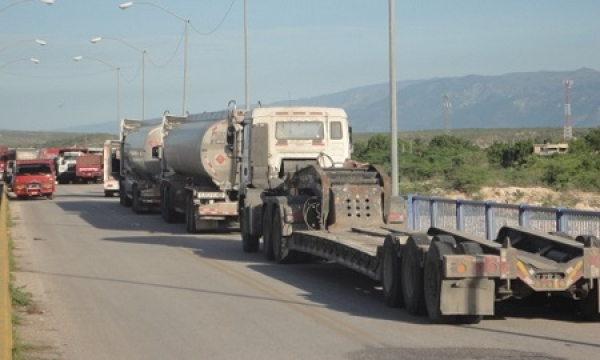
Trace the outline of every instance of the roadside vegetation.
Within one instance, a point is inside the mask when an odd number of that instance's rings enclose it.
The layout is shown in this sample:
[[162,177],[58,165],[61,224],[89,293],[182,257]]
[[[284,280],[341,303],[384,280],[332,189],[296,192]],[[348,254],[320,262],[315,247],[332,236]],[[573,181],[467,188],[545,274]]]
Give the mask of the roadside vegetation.
[[[470,194],[476,193],[483,187],[542,187],[562,192],[573,190],[600,193],[600,179],[598,175],[600,168],[600,129],[591,129],[583,136],[569,140],[569,149],[567,153],[542,156],[533,153],[534,144],[549,142],[558,142],[543,138],[533,138],[510,141],[496,141],[484,148],[473,141],[454,135],[436,135],[429,140],[415,139],[400,139],[398,143],[399,155],[398,159],[401,193],[413,193],[423,195],[431,195],[436,190],[440,189]],[[361,161],[384,165],[387,170],[391,170],[389,134],[376,134],[367,139],[355,141],[354,159]]]
[[[17,270],[17,266],[14,254],[14,245],[9,231],[7,231],[7,235],[9,250],[9,269],[11,276],[10,275],[9,289],[12,306],[12,323],[13,339],[12,360],[25,360],[29,351],[36,349],[36,346],[23,342],[19,335],[18,326],[22,323],[23,319],[20,314],[28,312],[30,308],[34,306],[31,293],[27,292],[24,286],[17,286],[14,282],[14,277],[12,273]],[[7,225],[6,230],[10,229],[13,225],[8,213],[5,220]]]

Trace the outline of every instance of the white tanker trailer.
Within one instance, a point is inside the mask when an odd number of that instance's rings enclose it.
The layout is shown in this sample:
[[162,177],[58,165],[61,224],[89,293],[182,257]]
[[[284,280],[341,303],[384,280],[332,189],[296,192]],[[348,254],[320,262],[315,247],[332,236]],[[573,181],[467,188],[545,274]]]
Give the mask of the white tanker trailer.
[[166,117],[181,119],[183,118],[164,114],[163,118],[159,118],[143,121],[124,119],[121,124],[121,142],[123,158],[121,165],[120,194],[120,201],[122,205],[131,206],[134,212],[139,213],[157,208],[160,202],[160,189],[161,162],[159,155],[163,142],[163,121]]
[[243,119],[245,111],[231,109],[227,111],[209,112],[190,115],[184,120],[180,118],[165,117],[163,122],[162,181],[160,188],[161,204],[161,215],[166,222],[174,222],[185,218],[186,230],[191,233],[206,231],[239,228],[237,205],[239,178],[239,168],[238,157],[231,154],[227,147],[227,131],[231,116],[235,123]]

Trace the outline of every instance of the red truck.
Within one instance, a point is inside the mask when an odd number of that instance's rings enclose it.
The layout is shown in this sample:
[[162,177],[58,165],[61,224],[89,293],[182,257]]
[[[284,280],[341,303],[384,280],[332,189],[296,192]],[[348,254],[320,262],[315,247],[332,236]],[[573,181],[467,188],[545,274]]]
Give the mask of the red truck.
[[25,199],[31,197],[37,197],[44,196],[51,200],[55,191],[55,175],[54,162],[50,159],[33,159],[31,160],[16,160],[13,178],[12,179],[12,190],[18,199]]
[[100,154],[83,154],[76,157],[76,166],[75,170],[76,174],[76,181],[86,183],[92,182],[99,183],[103,176],[103,156]]

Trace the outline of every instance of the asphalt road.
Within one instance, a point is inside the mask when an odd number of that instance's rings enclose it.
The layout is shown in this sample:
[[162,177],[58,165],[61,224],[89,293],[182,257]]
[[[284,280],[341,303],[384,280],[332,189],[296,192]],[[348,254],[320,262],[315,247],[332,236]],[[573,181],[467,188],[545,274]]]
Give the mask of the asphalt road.
[[383,303],[381,290],[378,284],[352,271],[333,264],[278,265],[266,261],[261,253],[247,254],[242,251],[239,234],[189,235],[182,224],[165,224],[157,214],[139,215],[119,205],[118,198],[104,198],[101,185],[61,185],[54,200],[11,201],[11,206],[15,232],[30,244],[32,256],[26,270],[39,277],[46,309],[52,313],[57,341],[63,359],[334,359],[595,359],[600,351],[600,324],[582,323],[573,314],[557,314],[539,306],[510,304],[497,307],[497,315],[472,326],[432,325],[424,318],[410,316],[404,310],[387,308]]

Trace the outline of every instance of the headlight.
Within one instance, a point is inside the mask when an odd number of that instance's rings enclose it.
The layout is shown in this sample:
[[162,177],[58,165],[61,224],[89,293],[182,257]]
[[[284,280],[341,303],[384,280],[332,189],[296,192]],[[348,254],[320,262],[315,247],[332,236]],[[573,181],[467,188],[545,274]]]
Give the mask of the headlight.
[[24,184],[17,184],[16,187],[17,190],[21,190],[26,188],[26,185]]
[[44,184],[41,186],[45,189],[49,189],[52,188],[53,184],[49,183],[50,184]]

